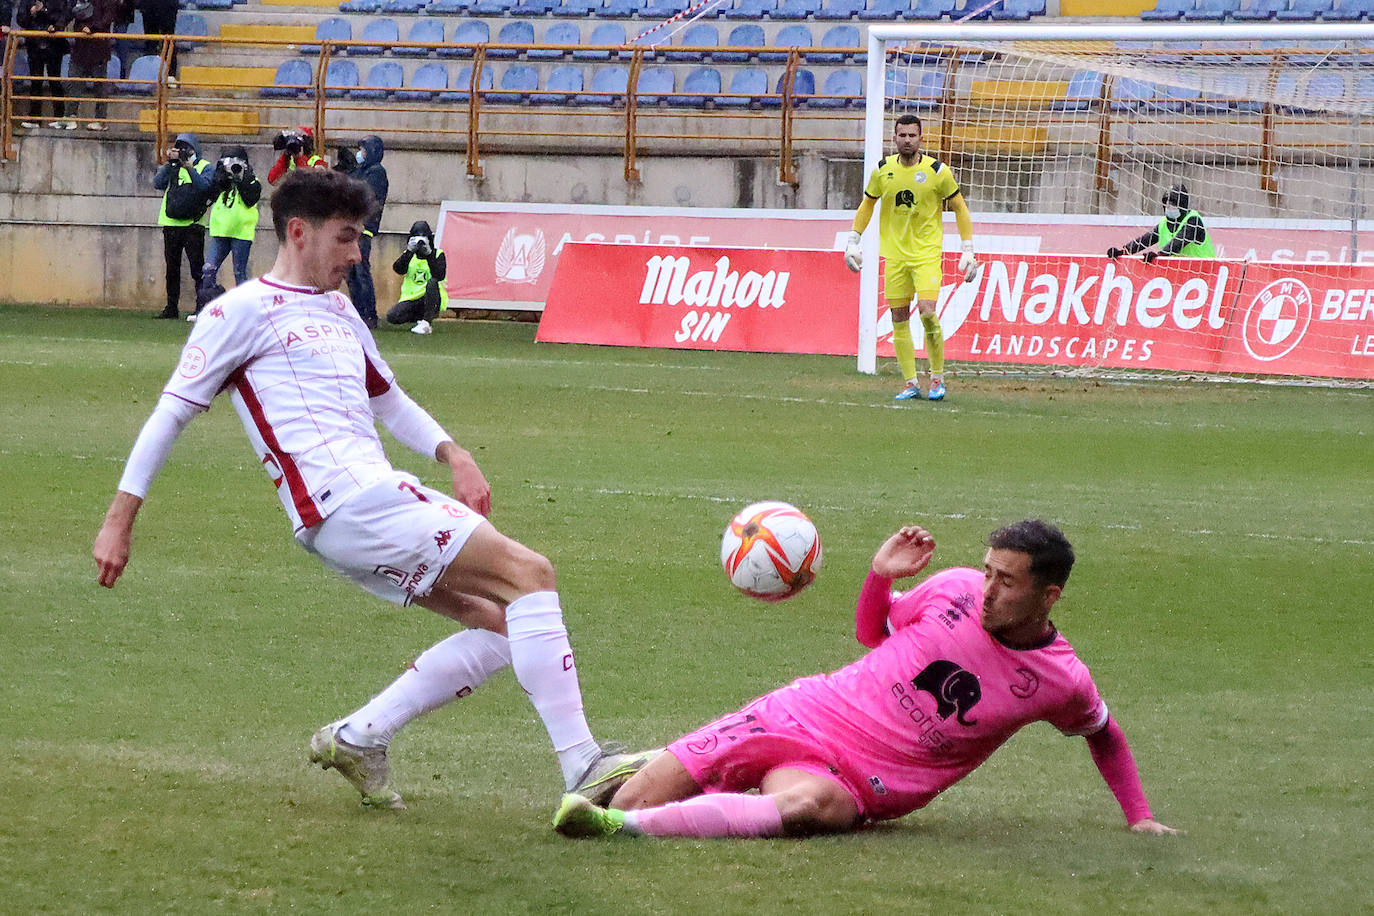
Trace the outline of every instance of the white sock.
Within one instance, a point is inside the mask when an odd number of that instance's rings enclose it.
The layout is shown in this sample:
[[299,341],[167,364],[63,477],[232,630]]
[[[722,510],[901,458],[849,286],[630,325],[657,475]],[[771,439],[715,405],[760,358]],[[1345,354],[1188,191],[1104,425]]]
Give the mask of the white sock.
[[493,674],[510,664],[510,647],[505,637],[486,630],[472,629],[458,632],[433,646],[420,655],[407,670],[367,704],[348,717],[338,734],[346,742],[362,747],[385,746],[404,725],[413,719],[469,694]]
[[506,618],[511,660],[517,679],[543,721],[558,757],[566,788],[571,788],[601,752],[586,722],[573,655],[556,592],[542,591],[523,596],[507,605]]

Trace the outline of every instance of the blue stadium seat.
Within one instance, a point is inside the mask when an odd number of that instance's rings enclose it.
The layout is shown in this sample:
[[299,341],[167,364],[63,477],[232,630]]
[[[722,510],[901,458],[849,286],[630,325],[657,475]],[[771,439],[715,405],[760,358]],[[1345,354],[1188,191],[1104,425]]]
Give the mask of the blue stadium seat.
[[1211,81],[1215,88],[1215,92],[1201,94],[1192,105],[1192,110],[1200,112],[1239,112],[1252,113],[1262,110],[1263,104],[1255,100],[1261,93],[1261,87],[1265,77],[1262,74],[1259,78],[1260,85],[1256,85],[1250,76],[1244,73],[1232,72],[1214,75]]
[[[457,102],[466,103],[470,101],[471,87],[471,82],[473,71],[472,64],[462,66],[451,85],[451,90],[448,97]],[[478,81],[478,92],[483,95],[494,86],[494,72],[491,64],[483,64]]]
[[[444,29],[442,20],[426,16],[415,20],[407,35],[406,42],[439,44],[444,41]],[[421,48],[395,48],[394,53],[402,56],[425,57],[431,53],[431,49]]]
[[631,18],[638,10],[637,0],[605,0],[605,4],[599,12],[600,16],[604,18]]
[[1280,21],[1310,21],[1318,19],[1320,15],[1332,8],[1332,0],[1292,0],[1289,9],[1280,11],[1276,14],[1276,19]]
[[[596,24],[586,41],[588,46],[609,45],[623,45],[626,41],[626,33],[623,24],[614,22]],[[572,51],[572,58],[578,60],[609,60],[613,55],[622,53],[602,48],[584,47]],[[629,56],[633,52],[625,51],[622,55]]]
[[723,4],[718,15],[722,18],[752,20],[758,20],[763,18],[774,11],[776,7],[776,0],[736,0],[735,5]]
[[426,63],[417,68],[412,76],[409,88],[402,88],[396,92],[395,99],[403,101],[430,101],[448,89],[448,71],[446,65],[439,63]]
[[[794,75],[792,89],[792,103],[794,108],[806,105],[815,93],[815,78],[812,71],[799,68]],[[783,85],[786,78],[786,72],[780,74],[774,86],[774,95],[764,97],[761,101],[764,108],[780,108],[782,104]]]
[[[177,12],[174,28],[174,34],[182,36],[205,37],[209,35],[209,28],[206,18],[198,13],[181,10]],[[195,46],[195,42],[189,41],[179,41],[176,46],[181,50],[189,50]]]
[[869,6],[858,13],[858,17],[862,20],[894,20],[902,18],[908,8],[907,0],[870,0]]
[[934,21],[942,19],[952,13],[955,7],[955,0],[916,0],[912,7],[904,15],[905,19],[917,21]]
[[1156,102],[1164,98],[1164,88],[1152,82],[1131,78],[1120,78],[1115,82],[1110,106],[1112,111],[1121,112],[1153,107]]
[[426,7],[426,12],[431,15],[455,15],[465,12],[467,8],[467,0],[430,0]]
[[671,68],[660,66],[644,68],[640,73],[636,85],[637,98],[640,105],[659,105],[669,100],[665,97],[675,92],[675,75]]
[[[504,23],[498,33],[494,43],[502,44],[527,45],[534,43],[534,31],[532,22],[521,20]],[[513,59],[519,57],[522,51],[514,48],[487,48],[486,55],[488,59]]]
[[[822,48],[851,49],[859,48],[864,46],[857,27],[852,25],[838,25],[830,28],[822,37],[820,44]],[[812,52],[806,55],[807,61],[815,63],[843,63],[848,55],[839,50]],[[866,58],[866,54],[863,55],[857,55]]]
[[1374,101],[1374,74],[1370,74],[1359,77],[1350,96],[1354,100],[1365,102]]
[[508,0],[473,0],[468,11],[469,15],[488,17],[499,17],[507,13],[509,6]]
[[381,0],[345,0],[339,4],[339,11],[348,13],[374,14],[380,11],[381,4]]
[[1329,99],[1335,101],[1342,101],[1346,99],[1348,86],[1346,76],[1342,73],[1320,72],[1313,75],[1307,84],[1307,92],[1309,96],[1318,99]]
[[571,51],[571,47],[581,44],[580,28],[576,24],[563,22],[558,22],[550,25],[545,32],[540,44],[571,46],[567,49],[532,49],[526,52],[526,58],[530,60],[561,60]]
[[826,0],[825,4],[813,16],[818,20],[846,20],[854,18],[865,8],[866,0]]
[[514,17],[531,18],[547,16],[558,7],[558,0],[518,0],[509,7],[509,14]]
[[403,86],[403,71],[400,63],[393,61],[381,61],[373,64],[369,69],[366,80],[362,86],[349,92],[349,97],[355,99],[383,100]]
[[1238,9],[1240,0],[1197,0],[1195,7],[1191,10],[1185,12],[1183,18],[1189,21],[1222,21]]
[[913,84],[909,71],[899,69],[889,69],[886,74],[885,85],[885,94],[892,102],[894,110],[911,111],[929,110],[935,107],[942,95],[944,78],[941,72],[933,70],[915,71],[916,79]]
[[439,57],[471,58],[475,49],[466,46],[486,43],[490,41],[490,29],[488,23],[482,20],[466,19],[457,26],[450,40],[450,46],[438,50]]
[[817,108],[838,109],[856,105],[862,105],[864,96],[861,71],[852,69],[832,70],[827,76],[821,91],[821,97],[814,97],[809,100],[809,107]]
[[1277,12],[1288,8],[1288,0],[1250,0],[1252,1],[1231,13],[1231,19],[1238,21],[1266,21],[1272,19]]
[[[694,23],[685,30],[680,41],[680,46],[689,48],[698,47],[719,47],[719,33],[716,25],[709,23]],[[711,52],[674,50],[664,52],[665,59],[671,61],[689,61],[700,62],[711,56]]]
[[[762,27],[755,24],[746,24],[737,26],[731,30],[726,42],[726,47],[741,47],[748,48],[761,47],[767,44]],[[746,62],[754,52],[744,51],[722,50],[712,53],[712,60],[723,62]]]
[[326,41],[347,41],[352,39],[352,29],[349,20],[339,17],[330,17],[320,21],[316,26],[315,35],[316,44],[302,44],[299,49],[303,54],[320,54],[322,43]]
[[553,11],[553,15],[560,17],[571,18],[584,17],[598,14],[603,5],[602,0],[562,0],[560,6]]
[[[118,92],[127,94],[148,95],[152,93],[153,87],[158,81],[161,64],[160,58],[156,55],[145,55],[135,59],[130,66],[130,73],[126,79],[140,81],[136,83],[120,83],[115,87]],[[309,84],[310,68],[307,62],[297,59],[285,61],[278,69],[278,75],[282,74],[280,69],[290,63],[297,63],[305,68],[306,78],[305,82]]]
[[1050,106],[1053,111],[1080,111],[1092,109],[1100,99],[1104,78],[1101,72],[1078,71],[1069,79],[1064,97],[1053,101]]
[[991,18],[995,20],[1003,20],[1026,21],[1035,16],[1043,16],[1046,12],[1045,0],[1005,0],[991,11]]
[[377,42],[377,44],[352,46],[348,50],[349,55],[379,55],[387,51],[400,40],[399,33],[399,27],[394,19],[384,17],[367,21],[358,40]]
[[727,92],[716,99],[716,106],[724,108],[759,107],[762,102],[762,98],[768,91],[768,78],[766,72],[760,68],[752,67],[736,71],[731,78]]
[[583,90],[584,80],[582,67],[574,65],[565,65],[553,68],[548,75],[544,87],[544,91],[531,94],[530,99],[532,104],[543,104],[566,105],[571,104],[574,96]]
[[720,72],[714,68],[699,68],[687,73],[682,86],[683,95],[676,100],[680,104],[688,107],[703,108],[709,103],[713,103],[719,95],[722,86]]
[[[779,29],[771,43],[775,47],[781,48],[802,47],[811,47],[815,44],[811,31],[805,24],[790,24]],[[758,60],[762,62],[785,62],[789,56],[788,52],[782,51],[768,51],[758,53]]]
[[600,106],[613,105],[623,102],[628,83],[628,71],[626,67],[619,65],[600,66],[594,70],[591,84],[587,92],[574,96],[574,105],[596,105]]
[[425,0],[383,0],[380,12],[391,15],[412,15],[419,14],[425,6]]
[[1323,21],[1357,21],[1363,18],[1374,18],[1374,0],[1333,0],[1332,8],[1320,14]]
[[770,19],[796,19],[800,20],[806,19],[814,13],[820,5],[820,0],[779,0],[777,7],[770,15]]
[[1194,5],[1194,0],[1157,0],[1155,8],[1141,12],[1140,19],[1147,21],[1175,21],[1181,19]]
[[335,98],[342,97],[350,90],[359,88],[360,84],[359,71],[356,63],[345,58],[335,58],[330,60],[325,74],[325,93],[327,97]]
[[661,20],[670,18],[686,10],[688,6],[689,0],[647,0],[639,9],[640,17],[646,20]]
[[486,93],[484,97],[487,101],[504,104],[518,104],[528,99],[531,93],[538,89],[538,71],[534,66],[526,64],[512,64],[506,68],[501,77],[499,89]]

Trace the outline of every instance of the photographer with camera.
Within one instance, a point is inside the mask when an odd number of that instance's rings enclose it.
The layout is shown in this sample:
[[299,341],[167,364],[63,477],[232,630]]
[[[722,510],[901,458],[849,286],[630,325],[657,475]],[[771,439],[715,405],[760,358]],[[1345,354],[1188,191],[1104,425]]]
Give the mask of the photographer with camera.
[[349,174],[369,184],[377,203],[376,210],[364,220],[363,235],[359,242],[361,260],[350,268],[347,281],[350,297],[357,311],[369,328],[376,329],[378,322],[375,288],[370,265],[370,254],[373,240],[380,227],[382,213],[389,191],[389,181],[386,169],[381,163],[384,153],[383,141],[373,134],[360,140],[354,157],[357,168]]
[[315,154],[313,131],[310,127],[300,127],[284,129],[273,139],[273,149],[280,153],[268,174],[268,183],[274,185],[288,173],[297,169],[314,168],[329,168],[324,157]]
[[400,299],[387,313],[386,318],[389,324],[416,323],[410,330],[414,333],[423,335],[432,334],[431,322],[448,304],[448,295],[443,282],[446,277],[446,257],[444,252],[436,247],[433,231],[427,222],[422,220],[412,224],[406,251],[401,254],[393,265],[394,272],[403,276]]
[[163,231],[166,292],[166,306],[154,317],[161,319],[178,319],[181,278],[180,261],[184,252],[192,273],[193,286],[198,289],[204,258],[206,212],[209,207],[213,174],[209,163],[200,158],[200,148],[196,136],[191,133],[178,134],[173,146],[164,152],[166,159],[153,178],[153,188],[164,191],[158,221]]
[[209,221],[210,240],[197,295],[197,316],[208,302],[224,292],[224,288],[218,284],[218,274],[224,260],[231,254],[235,286],[248,281],[248,259],[259,219],[258,204],[262,195],[262,187],[247,159],[247,150],[242,146],[229,146],[224,149],[215,169],[211,185],[212,202]]

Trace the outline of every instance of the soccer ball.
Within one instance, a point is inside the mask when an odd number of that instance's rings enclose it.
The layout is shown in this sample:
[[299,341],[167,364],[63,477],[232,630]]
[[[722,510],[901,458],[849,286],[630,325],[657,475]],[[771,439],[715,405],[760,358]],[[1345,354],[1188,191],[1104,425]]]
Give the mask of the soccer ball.
[[768,501],[749,505],[734,517],[724,531],[721,548],[722,565],[732,584],[746,595],[765,601],[780,601],[795,595],[813,582],[822,564],[822,547],[816,528],[809,518],[797,508],[784,502]]

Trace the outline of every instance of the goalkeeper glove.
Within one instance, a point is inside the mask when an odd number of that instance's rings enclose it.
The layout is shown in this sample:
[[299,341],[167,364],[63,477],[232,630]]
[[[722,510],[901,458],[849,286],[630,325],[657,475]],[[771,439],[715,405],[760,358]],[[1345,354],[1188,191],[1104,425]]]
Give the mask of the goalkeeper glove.
[[1154,250],[1148,250],[1142,255],[1143,261],[1147,264],[1152,264],[1160,255],[1158,251]]
[[963,275],[965,282],[972,282],[978,274],[978,264],[974,252],[974,242],[965,240],[962,244],[962,253],[959,260],[958,269]]
[[853,272],[858,272],[862,270],[863,257],[860,240],[862,235],[856,231],[851,231],[846,245],[844,257],[846,266]]
[[1121,248],[1115,247],[1110,247],[1106,252],[1106,256],[1110,259],[1114,260],[1119,258],[1126,253]]

